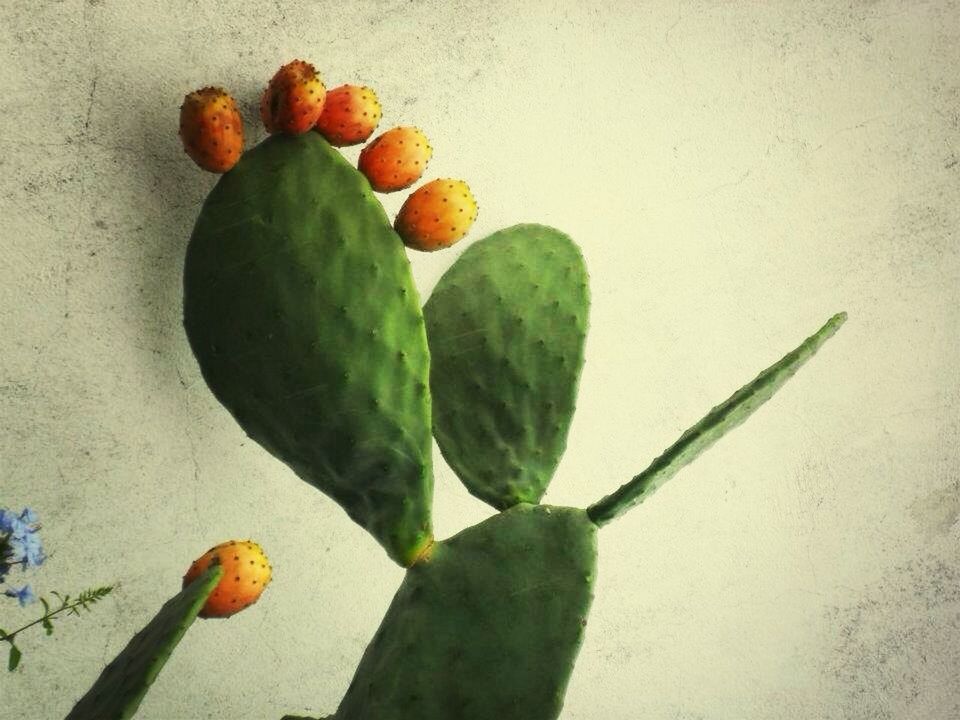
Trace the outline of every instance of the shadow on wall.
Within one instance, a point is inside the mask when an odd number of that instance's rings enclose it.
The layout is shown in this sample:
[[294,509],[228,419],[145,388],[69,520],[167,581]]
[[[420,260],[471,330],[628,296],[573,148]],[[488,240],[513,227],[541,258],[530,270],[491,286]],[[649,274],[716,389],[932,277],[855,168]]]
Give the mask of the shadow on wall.
[[[185,253],[192,229],[206,196],[221,176],[199,169],[185,153],[178,135],[179,109],[185,94],[198,88],[165,83],[157,85],[148,96],[154,99],[155,105],[152,112],[144,112],[145,121],[130,122],[126,128],[137,147],[150,148],[131,169],[131,182],[142,188],[143,208],[132,209],[143,213],[144,219],[135,239],[141,248],[141,262],[133,269],[142,273],[134,282],[140,288],[137,319],[142,344],[150,349],[151,363],[158,376],[167,378],[174,369],[182,385],[187,386],[199,379],[199,371],[190,366],[188,379],[179,361],[187,345],[182,323],[182,273]],[[236,100],[244,121],[245,149],[250,149],[266,135],[259,118],[259,97],[263,87],[252,81],[243,87],[225,88]]]

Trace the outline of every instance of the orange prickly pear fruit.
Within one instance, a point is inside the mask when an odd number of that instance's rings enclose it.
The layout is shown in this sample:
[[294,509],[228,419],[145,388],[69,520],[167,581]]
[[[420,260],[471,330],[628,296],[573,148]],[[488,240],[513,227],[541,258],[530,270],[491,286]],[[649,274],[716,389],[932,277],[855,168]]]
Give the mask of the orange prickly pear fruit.
[[235,165],[243,151],[243,128],[242,121],[233,98],[223,89],[218,87],[206,87],[186,95],[180,109],[179,133],[186,152],[195,163],[203,169],[217,173],[225,173]]
[[209,567],[211,563],[218,563],[224,568],[222,577],[198,615],[203,618],[220,617],[228,617],[256,602],[272,577],[272,567],[259,545],[249,540],[243,541],[237,540],[223,543],[212,548],[199,558],[193,562],[183,579],[184,587]]
[[260,107],[260,115],[268,133],[283,133],[297,135],[307,132],[315,125],[322,112],[326,97],[325,85],[313,65],[301,60],[295,60],[281,67],[270,81],[261,98]]
[[380,135],[361,151],[358,164],[359,170],[366,176],[374,190],[381,192],[391,192],[409,187],[421,177],[432,154],[432,149],[425,135],[416,127],[396,127]]
[[343,85],[327,92],[324,107],[315,127],[332,145],[340,147],[365,142],[372,134],[381,119],[381,107],[374,91],[367,86]]
[[436,179],[424,185],[410,195],[401,207],[395,222],[395,229],[407,246],[417,250],[432,251],[448,247],[463,237],[471,226],[477,215],[478,206],[467,184],[463,180],[447,179]]

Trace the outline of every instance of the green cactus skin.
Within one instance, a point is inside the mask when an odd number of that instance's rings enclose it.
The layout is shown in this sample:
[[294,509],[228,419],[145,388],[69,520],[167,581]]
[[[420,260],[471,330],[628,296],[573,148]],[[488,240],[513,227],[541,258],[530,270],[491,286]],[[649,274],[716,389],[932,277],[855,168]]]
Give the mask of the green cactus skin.
[[88,692],[76,704],[65,720],[125,720],[134,716],[145,694],[220,580],[223,570],[219,565],[212,565],[178,594],[166,602],[151,622],[132,639],[124,649],[106,668]]
[[472,494],[500,510],[522,502],[537,503],[544,493],[563,452],[574,409],[580,372],[583,364],[589,302],[588,277],[580,250],[567,235],[544,225],[525,224],[507,228],[473,244],[442,277],[424,308],[431,359],[431,389],[433,400],[434,434],[444,457]]
[[569,676],[583,636],[596,570],[596,527],[582,509],[520,504],[429,548],[418,563],[409,568],[335,715],[338,720],[496,720],[551,720],[559,714]]
[[422,314],[404,248],[365,178],[316,132],[294,137],[275,134],[244,155],[238,164],[218,181],[205,203],[188,246],[184,275],[184,327],[209,387],[250,436],[306,480],[334,498],[354,520],[367,529],[400,565],[409,565],[432,538],[430,516],[432,489],[429,360]]
[[742,387],[724,402],[712,409],[703,419],[683,433],[679,439],[652,462],[650,466],[615,492],[587,508],[588,515],[598,526],[602,526],[645,500],[683,467],[691,462],[720,438],[741,424],[754,412],[769,399],[831,338],[847,319],[847,313],[841,312],[833,316],[816,332],[777,362],[759,374],[754,380]]

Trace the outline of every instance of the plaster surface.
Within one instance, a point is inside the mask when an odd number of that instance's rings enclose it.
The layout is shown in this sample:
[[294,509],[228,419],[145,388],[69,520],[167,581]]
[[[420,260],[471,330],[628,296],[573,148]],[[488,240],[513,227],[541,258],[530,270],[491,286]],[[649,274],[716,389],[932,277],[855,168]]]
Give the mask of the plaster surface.
[[[563,720],[920,719],[960,717],[960,360],[960,252],[960,9],[955,2],[542,2],[148,2],[144,0],[4,1],[0,9],[0,384],[0,506],[37,508],[50,560],[28,577],[40,594],[118,582],[119,589],[88,616],[63,621],[54,636],[23,635],[23,665],[0,679],[0,703],[12,717],[61,718],[116,653],[172,593],[192,559],[223,539],[253,537],[271,555],[275,579],[258,605],[226,622],[200,622],[189,632],[141,706],[142,719],[278,718],[285,712],[322,714],[335,708],[402,575],[340,509],[249,440],[203,384],[181,326],[181,271],[185,246],[200,204],[216,179],[188,161],[177,140],[177,108],[186,92],[211,83],[229,88],[244,110],[249,145],[264,136],[255,113],[260,89],[280,64],[299,56],[317,64],[329,86],[357,82],[374,86],[385,110],[381,127],[418,124],[436,149],[427,177],[464,177],[481,204],[477,224],[461,246],[517,221],[554,224],[581,244],[591,276],[593,303],[581,392],[567,451],[545,501],[583,507],[623,483],[708,410],[841,309],[851,316],[845,327],[772,401],[644,504],[602,531],[596,598],[563,713]],[[448,536],[491,512],[465,492],[437,453],[435,518],[439,536]],[[410,257],[423,298],[460,250]],[[0,625],[17,626],[36,612],[0,602]],[[404,198],[390,195],[383,202],[392,216]]]

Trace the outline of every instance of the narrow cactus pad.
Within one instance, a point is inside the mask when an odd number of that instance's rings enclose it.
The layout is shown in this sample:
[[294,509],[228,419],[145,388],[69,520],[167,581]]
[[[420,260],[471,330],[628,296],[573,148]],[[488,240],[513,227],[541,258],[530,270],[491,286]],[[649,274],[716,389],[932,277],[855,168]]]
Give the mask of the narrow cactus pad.
[[417,564],[410,568],[371,644],[367,649],[336,716],[337,720],[550,720],[557,717],[585,627],[596,569],[596,527],[581,509],[520,504],[431,547]]
[[364,177],[316,132],[297,137],[274,135],[246,154],[232,171],[222,177],[206,201],[187,250],[184,284],[184,319],[189,340],[208,385],[249,435],[305,479],[335,499],[353,519],[371,532],[397,562],[407,566],[431,538],[430,509],[432,490],[428,352],[422,315],[404,247]]
[[75,705],[65,720],[123,720],[133,717],[147,691],[186,631],[194,620],[223,573],[220,565],[211,565],[206,571],[165,604],[150,623],[136,635],[118,656],[108,665],[89,691]]
[[434,433],[444,457],[473,494],[498,509],[540,501],[562,455],[574,409],[586,333],[589,301],[588,279],[581,252],[569,237],[553,228],[529,224],[504,229],[472,245],[442,277],[424,308],[431,355],[431,388],[434,404]]
[[780,389],[836,332],[847,319],[846,312],[841,312],[830,318],[819,330],[774,364],[763,371],[752,381],[738,390],[724,402],[714,408],[696,424],[684,432],[679,439],[659,456],[642,472],[614,492],[587,508],[587,514],[599,527],[609,522],[645,500],[683,467],[691,462],[718,440],[741,424]]

